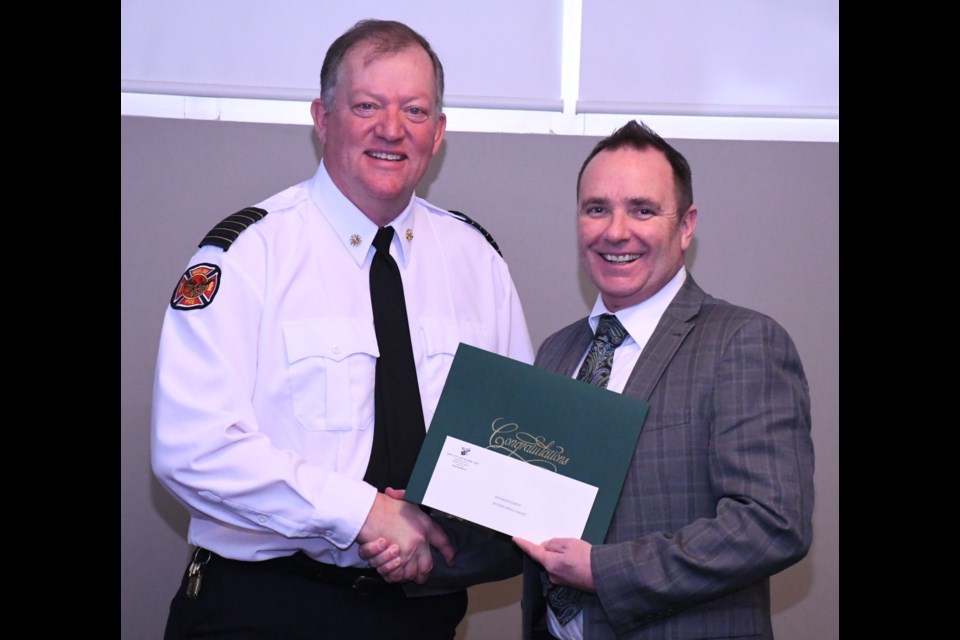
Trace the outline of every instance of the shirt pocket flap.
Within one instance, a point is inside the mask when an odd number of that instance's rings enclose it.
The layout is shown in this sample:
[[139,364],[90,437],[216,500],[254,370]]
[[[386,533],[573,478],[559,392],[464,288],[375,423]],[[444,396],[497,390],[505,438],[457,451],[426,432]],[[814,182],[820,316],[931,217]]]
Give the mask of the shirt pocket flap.
[[460,343],[464,343],[478,348],[490,351],[495,351],[495,345],[491,343],[488,333],[480,323],[462,322],[458,323],[450,319],[442,319],[426,317],[420,319],[420,326],[424,342],[424,348],[427,356],[434,356],[442,354],[454,355]]
[[456,323],[449,320],[444,321],[432,318],[421,318],[420,325],[423,338],[425,351],[428,356],[433,356],[441,354],[455,354],[461,341],[460,331]]
[[375,331],[372,322],[354,318],[317,318],[284,323],[284,338],[288,363],[293,363],[308,357],[321,357],[338,362],[351,355],[361,353],[375,357],[379,356]]

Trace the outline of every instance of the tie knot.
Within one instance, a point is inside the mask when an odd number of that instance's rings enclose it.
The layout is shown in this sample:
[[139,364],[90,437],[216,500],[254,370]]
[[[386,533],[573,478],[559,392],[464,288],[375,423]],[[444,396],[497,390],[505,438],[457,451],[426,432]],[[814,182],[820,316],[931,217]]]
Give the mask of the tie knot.
[[600,316],[595,339],[606,342],[615,348],[619,346],[624,341],[628,334],[626,330],[615,315],[609,314],[604,314]]
[[385,227],[379,228],[373,240],[373,244],[377,251],[389,255],[389,249],[394,233],[394,229],[390,225]]

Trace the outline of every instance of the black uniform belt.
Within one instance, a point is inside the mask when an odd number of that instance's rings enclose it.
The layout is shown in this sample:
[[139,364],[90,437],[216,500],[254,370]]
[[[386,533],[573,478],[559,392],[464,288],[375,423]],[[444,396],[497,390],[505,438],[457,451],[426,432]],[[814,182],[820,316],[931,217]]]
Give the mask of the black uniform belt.
[[293,555],[262,561],[239,561],[226,558],[209,551],[212,562],[231,564],[238,567],[297,575],[314,579],[320,582],[347,589],[358,595],[404,595],[401,585],[384,581],[377,571],[371,568],[343,567],[319,562],[300,552]]

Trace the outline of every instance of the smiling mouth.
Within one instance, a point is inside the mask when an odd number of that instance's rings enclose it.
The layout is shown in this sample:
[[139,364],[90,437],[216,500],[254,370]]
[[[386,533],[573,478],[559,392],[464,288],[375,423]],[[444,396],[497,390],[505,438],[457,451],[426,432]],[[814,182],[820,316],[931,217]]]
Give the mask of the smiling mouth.
[[616,264],[623,264],[630,263],[641,258],[640,254],[600,254],[603,260]]
[[370,157],[377,159],[390,161],[395,162],[401,161],[405,159],[407,155],[403,154],[382,152],[367,151],[366,154]]

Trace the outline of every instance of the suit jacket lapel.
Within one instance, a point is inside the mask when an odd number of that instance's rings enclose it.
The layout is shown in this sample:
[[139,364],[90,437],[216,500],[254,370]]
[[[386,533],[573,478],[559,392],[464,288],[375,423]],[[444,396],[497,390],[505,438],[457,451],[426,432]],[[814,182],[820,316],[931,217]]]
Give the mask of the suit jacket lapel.
[[696,324],[695,320],[706,294],[695,282],[688,272],[685,282],[666,310],[644,349],[626,384],[623,393],[646,400],[648,400],[665,369],[686,337]]
[[594,338],[588,321],[586,318],[576,323],[555,347],[548,350],[542,350],[538,353],[535,365],[567,376],[571,378],[585,351]]

